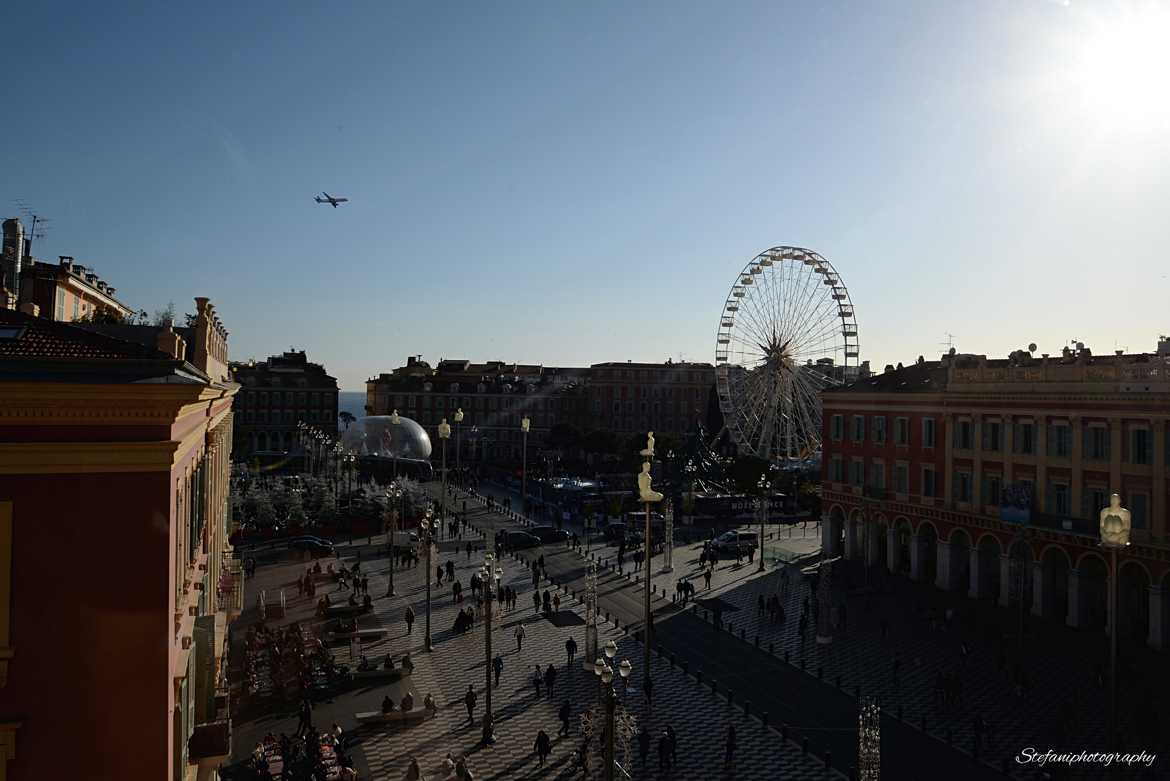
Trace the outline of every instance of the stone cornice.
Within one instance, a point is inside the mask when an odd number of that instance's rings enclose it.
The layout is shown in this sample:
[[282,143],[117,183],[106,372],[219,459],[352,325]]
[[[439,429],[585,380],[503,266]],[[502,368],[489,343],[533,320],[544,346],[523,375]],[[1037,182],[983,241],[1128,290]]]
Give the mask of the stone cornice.
[[45,425],[67,426],[88,425],[169,425],[177,418],[201,408],[204,403],[235,393],[235,389],[187,385],[78,385],[58,383],[0,383],[0,425],[34,426]]
[[55,474],[171,471],[179,443],[172,441],[152,442],[0,443],[0,474]]

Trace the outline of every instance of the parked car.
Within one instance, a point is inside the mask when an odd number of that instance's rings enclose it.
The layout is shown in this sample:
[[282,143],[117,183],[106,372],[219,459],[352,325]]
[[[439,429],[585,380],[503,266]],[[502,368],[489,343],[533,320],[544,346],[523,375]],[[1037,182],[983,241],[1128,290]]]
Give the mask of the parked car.
[[728,531],[718,536],[713,543],[714,549],[721,553],[734,553],[738,547],[741,552],[746,553],[749,549],[754,550],[758,545],[758,538],[755,533],[749,532]]
[[289,549],[311,553],[314,557],[331,556],[335,555],[335,549],[333,543],[319,538],[306,536],[304,537],[296,538],[289,541]]
[[513,550],[540,546],[542,543],[540,539],[524,530],[508,530],[497,533],[496,541],[506,549]]
[[564,543],[569,540],[571,535],[566,531],[550,525],[534,526],[527,530],[531,534],[539,538],[543,544],[556,543]]
[[636,529],[629,527],[625,522],[615,522],[607,525],[603,531],[603,536],[606,541],[616,543],[624,540],[628,544],[638,544],[642,542],[643,536],[641,532]]

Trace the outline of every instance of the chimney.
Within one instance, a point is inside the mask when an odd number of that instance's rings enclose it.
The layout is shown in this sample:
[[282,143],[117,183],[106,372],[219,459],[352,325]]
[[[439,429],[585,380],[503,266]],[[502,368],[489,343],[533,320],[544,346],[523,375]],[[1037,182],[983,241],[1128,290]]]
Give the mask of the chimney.
[[107,288],[106,283],[102,280],[97,280],[97,287],[99,291],[105,292]]
[[174,332],[173,327],[173,323],[168,322],[164,328],[157,333],[156,338],[156,346],[160,351],[168,354],[173,358],[180,360],[185,360],[185,343],[181,336]]
[[114,297],[116,290],[113,286],[106,286],[106,292],[111,298]]
[[59,256],[59,265],[66,271],[71,273],[74,269],[74,258],[71,256]]
[[14,295],[19,298],[21,269],[25,250],[23,227],[19,219],[14,218],[3,221],[3,237],[0,246],[0,287],[5,287]]

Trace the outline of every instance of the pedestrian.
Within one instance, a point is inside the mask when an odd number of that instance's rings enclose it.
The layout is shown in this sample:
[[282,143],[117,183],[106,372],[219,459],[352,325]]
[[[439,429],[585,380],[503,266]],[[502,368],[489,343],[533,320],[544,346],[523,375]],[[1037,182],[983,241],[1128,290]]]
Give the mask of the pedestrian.
[[525,634],[525,628],[523,624],[519,624],[514,632],[517,646],[517,652],[522,651],[522,645]]
[[765,600],[762,593],[758,595],[757,602],[757,615],[761,617],[764,615],[765,609]]
[[454,572],[455,568],[454,563],[450,560],[448,560],[445,565],[446,569],[446,574],[448,581],[454,580]]
[[534,612],[539,614],[540,610],[541,602],[540,592],[535,590],[534,589],[533,596]]
[[544,674],[544,679],[548,692],[548,697],[551,701],[554,695],[554,690],[557,673],[555,667],[550,663],[547,667]]
[[542,596],[542,601],[544,614],[547,616],[551,613],[551,596],[549,590],[545,589]]
[[725,741],[725,757],[724,766],[729,767],[733,765],[734,761],[734,755],[737,747],[736,736],[734,725],[729,725]]
[[658,741],[658,747],[659,769],[661,771],[670,769],[672,764],[672,749],[670,737],[666,732],[663,732]]
[[710,590],[711,584],[712,572],[710,568],[704,570],[703,576],[705,581],[705,586],[707,590]]
[[362,580],[362,587],[363,593],[368,595],[369,591],[368,590],[368,577],[363,575]]
[[571,667],[573,663],[574,657],[577,650],[577,645],[573,637],[569,637],[565,644],[567,655],[567,666]]
[[442,565],[436,566],[436,585],[441,587],[443,578],[444,572]]
[[561,601],[559,593],[553,595],[553,607],[554,613],[559,614],[560,610],[560,605]]
[[470,560],[472,551],[472,545],[470,541],[468,541],[465,548],[466,553],[466,557],[468,561]]
[[558,732],[558,737],[563,736],[567,737],[570,732],[570,727],[571,707],[570,703],[567,699],[561,706],[558,712],[558,717],[562,724],[561,728]]
[[534,744],[534,750],[538,757],[538,766],[543,766],[546,759],[551,752],[551,740],[543,729],[539,731]]
[[537,700],[541,695],[541,686],[543,682],[543,675],[539,664],[535,664],[535,671],[533,677],[533,682],[535,687]]
[[748,561],[750,565],[753,561],[754,557],[755,546],[749,546],[747,551]]
[[493,669],[495,681],[495,685],[498,689],[500,682],[500,678],[504,665],[502,657],[498,652],[493,661]]
[[299,737],[304,731],[313,731],[312,714],[312,706],[310,701],[307,697],[302,699],[300,708],[298,725],[296,733]]
[[670,757],[672,765],[678,765],[677,752],[678,744],[677,735],[672,725],[667,724],[666,732],[669,742]]
[[415,614],[411,606],[408,605],[405,612],[405,621],[407,625],[407,630],[409,636],[412,631],[412,626],[415,619]]
[[648,755],[650,750],[650,746],[651,740],[650,735],[644,723],[637,736],[640,757],[643,769],[644,771],[646,768]]
[[299,574],[296,582],[298,590],[298,597],[303,596],[304,594],[304,586],[305,582],[302,578]]
[[470,683],[464,698],[464,702],[468,713],[468,724],[474,724],[474,712],[477,702],[477,696],[472,685]]

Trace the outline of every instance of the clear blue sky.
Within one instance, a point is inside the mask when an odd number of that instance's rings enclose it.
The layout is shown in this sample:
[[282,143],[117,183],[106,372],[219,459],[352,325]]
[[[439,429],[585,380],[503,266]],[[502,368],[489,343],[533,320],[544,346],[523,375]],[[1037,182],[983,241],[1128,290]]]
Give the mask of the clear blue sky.
[[[876,365],[938,354],[948,331],[961,351],[1002,355],[1033,340],[1052,353],[1074,337],[1101,351],[1153,349],[1159,331],[1170,331],[1170,130],[1166,73],[1126,81],[1130,105],[1116,106],[1117,90],[1084,74],[1085,44],[1134,9],[1134,4],[927,0],[923,2],[727,3],[221,3],[199,4],[23,3],[6,9],[0,57],[6,79],[0,212],[22,197],[55,221],[37,256],[73,255],[114,284],[125,302],[153,312],[173,300],[182,312],[196,294],[212,297],[229,329],[232,357],[247,359],[302,346],[352,390],[413,354],[575,365],[607,360],[713,359],[717,315],[738,270],[760,250],[779,243],[813,247],[835,263],[856,302],[863,354]],[[336,210],[312,202],[321,189],[353,200]]]

